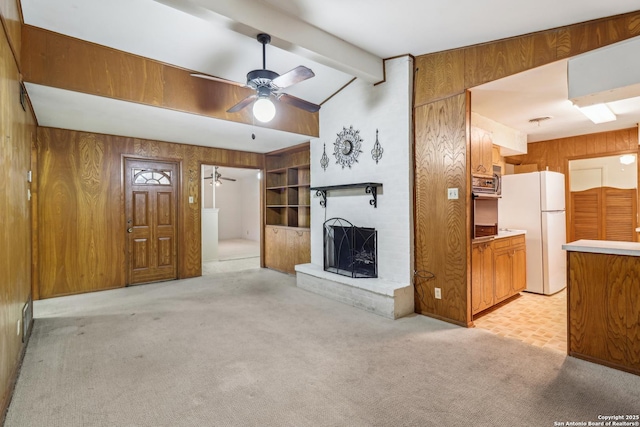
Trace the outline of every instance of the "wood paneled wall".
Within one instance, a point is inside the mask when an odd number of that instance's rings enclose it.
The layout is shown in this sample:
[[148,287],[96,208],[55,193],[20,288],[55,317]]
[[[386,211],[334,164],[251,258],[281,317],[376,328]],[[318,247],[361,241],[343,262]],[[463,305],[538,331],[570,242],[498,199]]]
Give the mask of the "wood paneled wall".
[[[418,312],[460,324],[471,325],[469,290],[471,207],[469,150],[463,155],[462,140],[469,140],[469,125],[467,117],[470,101],[462,101],[466,90],[478,85],[640,35],[640,11],[622,15],[468,47],[415,57],[414,99],[415,171],[415,259],[416,269],[438,270],[435,279],[423,281],[424,286],[416,286],[416,307]],[[459,188],[460,205],[451,216],[442,214],[453,205],[448,199],[445,184]],[[443,301],[431,301],[435,287],[442,287]],[[455,140],[458,152],[443,148],[451,145]],[[464,123],[465,135],[460,136],[457,131]],[[447,259],[439,255],[433,254],[447,254]],[[418,305],[420,299],[427,301]]]
[[634,153],[638,151],[638,128],[630,128],[622,130],[598,133],[531,143],[527,145],[528,153],[523,155],[506,157],[505,162],[518,165],[536,164],[539,170],[544,170],[548,167],[552,171],[560,172],[568,176],[568,160],[573,159],[613,155],[621,153]]
[[[17,371],[23,346],[22,339],[22,324],[17,329],[17,322],[22,320],[22,308],[29,298],[31,286],[31,224],[30,205],[27,194],[29,187],[27,180],[27,173],[30,169],[31,144],[35,137],[35,124],[29,107],[24,111],[20,105],[19,74],[18,65],[11,50],[4,26],[0,30],[0,424],[2,424],[4,413]],[[12,10],[10,1],[2,1],[1,10],[4,22],[10,21],[14,17],[3,15]],[[19,45],[19,39],[15,38],[13,42]]]
[[21,25],[22,21],[20,0],[0,0],[0,19],[5,30],[5,35],[8,40],[16,62],[19,69],[20,67],[21,35]]
[[[248,124],[254,124],[251,109],[247,108],[235,113],[226,113],[227,109],[254,92],[250,89],[240,87],[230,84],[197,78],[190,75],[191,71],[153,60],[31,26],[24,25],[22,35],[24,48],[21,53],[23,75],[26,82],[159,107]],[[270,123],[254,125],[312,136],[319,136],[319,114],[305,111],[280,102],[277,107],[280,112]]]
[[[572,217],[571,195],[569,189],[569,180],[568,161],[574,159],[608,156],[625,153],[639,153],[638,128],[630,128],[621,130],[598,133],[538,142],[528,144],[528,153],[524,155],[507,157],[504,159],[508,163],[519,165],[528,165],[533,164],[537,165],[537,170],[550,170],[565,174],[565,197],[567,229],[567,239],[571,239]],[[638,178],[638,188],[640,188],[640,172]],[[636,211],[640,211],[639,206]]]
[[[468,264],[470,257],[470,217],[466,201],[468,197],[469,144],[466,130],[468,126],[467,97],[463,94],[416,108],[414,116],[416,137],[415,154],[415,248],[416,253],[415,300],[416,312],[452,321],[465,326],[470,320],[470,303],[468,286],[470,271]],[[446,200],[447,188],[459,188],[459,200]],[[442,299],[434,299],[434,288],[441,288]]]
[[414,105],[418,106],[459,93],[467,89],[555,61],[573,56],[636,36],[640,35],[640,11],[622,15],[525,35],[463,48],[420,56],[416,58],[415,98]]
[[[130,157],[173,160],[181,163],[181,181],[178,212],[179,220],[178,274],[180,278],[201,276],[200,169],[202,163],[234,167],[262,169],[264,156],[261,154],[106,135],[40,127],[38,131],[38,239],[38,288],[40,298],[44,298],[121,287],[126,285],[125,230],[122,172],[123,157]],[[195,203],[189,203],[189,196],[194,198]]]

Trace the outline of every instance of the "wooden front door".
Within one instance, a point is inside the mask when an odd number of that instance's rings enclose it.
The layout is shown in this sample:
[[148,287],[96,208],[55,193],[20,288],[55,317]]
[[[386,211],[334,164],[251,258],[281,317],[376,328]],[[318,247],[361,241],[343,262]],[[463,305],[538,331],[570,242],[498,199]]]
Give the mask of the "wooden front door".
[[134,284],[177,279],[177,209],[178,164],[169,162],[125,159],[125,210],[128,256],[128,284]]

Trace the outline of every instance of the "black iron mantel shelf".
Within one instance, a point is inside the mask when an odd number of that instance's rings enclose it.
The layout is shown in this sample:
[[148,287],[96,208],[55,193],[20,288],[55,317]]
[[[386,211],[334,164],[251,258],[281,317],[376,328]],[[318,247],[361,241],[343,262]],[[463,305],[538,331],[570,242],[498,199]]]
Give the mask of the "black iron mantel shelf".
[[326,208],[327,194],[328,191],[349,189],[364,188],[366,193],[372,195],[372,199],[368,203],[377,209],[377,191],[378,187],[382,187],[384,185],[381,183],[373,183],[369,182],[365,183],[348,184],[328,186],[316,187],[311,187],[310,190],[316,191],[316,196],[322,197],[320,204],[321,206]]

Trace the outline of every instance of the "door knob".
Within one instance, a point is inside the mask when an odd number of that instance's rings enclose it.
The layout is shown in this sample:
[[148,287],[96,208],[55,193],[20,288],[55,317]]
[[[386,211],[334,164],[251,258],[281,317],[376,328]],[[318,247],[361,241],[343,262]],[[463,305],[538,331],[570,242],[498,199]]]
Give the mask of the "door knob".
[[127,231],[128,233],[132,233],[133,232],[133,228],[128,228]]

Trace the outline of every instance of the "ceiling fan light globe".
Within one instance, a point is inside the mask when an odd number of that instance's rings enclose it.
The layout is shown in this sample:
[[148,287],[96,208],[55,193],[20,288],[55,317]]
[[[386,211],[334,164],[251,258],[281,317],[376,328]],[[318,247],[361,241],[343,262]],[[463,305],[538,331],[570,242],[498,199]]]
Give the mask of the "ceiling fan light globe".
[[253,114],[256,119],[261,122],[266,123],[271,121],[275,117],[276,111],[275,106],[272,101],[267,98],[260,98],[256,100],[253,106]]

